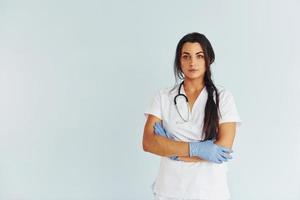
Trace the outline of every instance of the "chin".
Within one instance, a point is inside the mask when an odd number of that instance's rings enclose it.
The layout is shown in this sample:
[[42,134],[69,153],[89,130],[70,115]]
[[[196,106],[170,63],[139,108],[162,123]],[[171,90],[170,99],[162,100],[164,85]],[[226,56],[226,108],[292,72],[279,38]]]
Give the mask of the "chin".
[[184,76],[188,79],[192,79],[190,80],[199,79],[203,79],[204,78],[204,74],[202,75],[192,75]]

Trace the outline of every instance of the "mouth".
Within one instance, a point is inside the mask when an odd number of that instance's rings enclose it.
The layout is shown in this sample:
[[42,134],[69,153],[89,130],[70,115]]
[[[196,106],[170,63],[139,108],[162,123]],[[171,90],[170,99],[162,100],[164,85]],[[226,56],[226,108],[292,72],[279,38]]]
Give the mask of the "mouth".
[[195,69],[191,69],[191,70],[188,71],[190,72],[194,72],[199,71]]

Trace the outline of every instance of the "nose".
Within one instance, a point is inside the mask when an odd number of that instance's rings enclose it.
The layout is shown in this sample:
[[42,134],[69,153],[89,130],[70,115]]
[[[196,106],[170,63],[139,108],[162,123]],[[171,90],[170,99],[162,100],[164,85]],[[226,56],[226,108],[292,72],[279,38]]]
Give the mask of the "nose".
[[194,66],[195,62],[195,58],[191,57],[190,62],[190,66]]

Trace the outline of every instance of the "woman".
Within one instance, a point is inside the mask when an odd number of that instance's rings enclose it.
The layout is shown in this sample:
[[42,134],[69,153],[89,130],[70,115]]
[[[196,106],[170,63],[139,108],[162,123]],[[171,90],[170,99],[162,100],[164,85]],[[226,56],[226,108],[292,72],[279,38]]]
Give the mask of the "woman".
[[159,171],[156,179],[153,185],[153,192],[156,199],[185,199],[226,200],[230,198],[226,174],[227,170],[227,166],[225,162],[231,159],[232,147],[235,135],[237,125],[240,125],[241,121],[236,108],[233,96],[229,91],[220,86],[216,87],[211,78],[211,73],[210,66],[214,61],[215,55],[212,47],[208,39],[202,34],[195,32],[186,35],[180,40],[177,46],[174,65],[174,73],[177,81],[179,79],[183,80],[180,84],[176,84],[174,88],[165,88],[160,90],[155,96],[152,102],[145,112],[147,119],[144,130],[143,141],[143,147],[144,151],[152,153],[161,156],[161,161]]

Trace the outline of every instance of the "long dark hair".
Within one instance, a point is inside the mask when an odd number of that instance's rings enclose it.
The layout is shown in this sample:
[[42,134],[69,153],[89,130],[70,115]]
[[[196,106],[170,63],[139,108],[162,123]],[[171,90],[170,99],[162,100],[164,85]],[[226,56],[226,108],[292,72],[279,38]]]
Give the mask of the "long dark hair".
[[[219,110],[219,95],[218,91],[211,78],[211,74],[210,65],[214,62],[215,56],[214,52],[209,40],[202,34],[197,32],[193,32],[186,35],[181,39],[177,45],[175,58],[174,65],[174,72],[176,83],[180,80],[184,79],[184,75],[181,69],[180,62],[181,53],[184,43],[188,42],[192,42],[192,43],[196,42],[200,44],[204,52],[205,66],[206,70],[205,71],[204,81],[206,89],[208,93],[208,97],[205,108],[205,114],[203,126],[204,140],[216,139],[218,134],[218,130],[219,118],[218,114]],[[215,91],[216,103],[214,100],[214,93]]]

